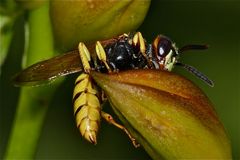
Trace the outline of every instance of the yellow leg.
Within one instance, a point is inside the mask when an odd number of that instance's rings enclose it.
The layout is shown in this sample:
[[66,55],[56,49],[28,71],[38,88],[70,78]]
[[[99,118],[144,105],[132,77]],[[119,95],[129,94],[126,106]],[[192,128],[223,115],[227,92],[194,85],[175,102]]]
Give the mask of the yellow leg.
[[140,48],[140,52],[145,56],[143,57],[147,57],[146,54],[146,49],[144,39],[141,33],[142,32],[138,32],[134,35],[133,39],[133,43],[136,47],[138,44]]
[[101,114],[102,118],[103,118],[109,123],[122,130],[125,132],[132,142],[132,143],[136,148],[140,146],[139,142],[138,144],[136,140],[136,139],[131,136],[131,135],[125,127],[121,125],[116,122],[115,121],[111,115],[102,111],[101,110]]
[[81,61],[83,65],[84,71],[87,73],[89,73],[91,69],[89,62],[91,61],[91,57],[89,52],[87,48],[84,43],[80,42],[78,47],[79,53],[81,60]]
[[139,46],[140,51],[143,56],[144,56],[148,63],[148,66],[151,67],[152,65],[152,63],[151,63],[149,58],[148,58],[146,54],[146,50],[145,41],[141,33],[142,32],[137,32],[134,36],[132,42],[134,46]]
[[107,63],[106,57],[106,53],[103,47],[99,41],[97,41],[96,44],[96,53],[100,61],[102,61],[106,67],[109,73],[113,72],[112,71]]

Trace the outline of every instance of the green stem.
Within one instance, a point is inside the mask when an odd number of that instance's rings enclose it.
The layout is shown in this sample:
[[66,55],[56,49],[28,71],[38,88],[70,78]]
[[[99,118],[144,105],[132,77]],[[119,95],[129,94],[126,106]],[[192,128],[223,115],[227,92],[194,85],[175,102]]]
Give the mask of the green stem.
[[[22,88],[21,91],[13,126],[7,148],[5,158],[8,159],[33,159],[36,151],[37,143],[39,139],[45,116],[48,108],[49,103],[57,86],[56,83],[49,86],[26,88]],[[29,11],[29,41],[28,50],[26,56],[26,65],[28,66],[40,60],[48,58],[53,56],[54,52],[53,45],[53,40],[49,15],[49,8],[48,4],[47,4],[35,10]]]

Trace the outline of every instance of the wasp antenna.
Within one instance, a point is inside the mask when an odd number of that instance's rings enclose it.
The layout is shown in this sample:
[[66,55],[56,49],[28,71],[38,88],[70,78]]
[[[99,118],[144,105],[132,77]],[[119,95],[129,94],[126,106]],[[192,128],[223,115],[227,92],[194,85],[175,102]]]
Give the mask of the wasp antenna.
[[213,87],[214,87],[214,82],[211,80],[205,75],[199,71],[195,68],[189,65],[188,65],[181,63],[180,64],[179,62],[175,64],[184,68],[188,71],[193,74],[200,79],[210,86]]
[[192,50],[204,50],[209,48],[209,46],[207,45],[203,45],[189,44],[191,45],[186,45],[179,49],[179,53],[181,53],[185,51]]

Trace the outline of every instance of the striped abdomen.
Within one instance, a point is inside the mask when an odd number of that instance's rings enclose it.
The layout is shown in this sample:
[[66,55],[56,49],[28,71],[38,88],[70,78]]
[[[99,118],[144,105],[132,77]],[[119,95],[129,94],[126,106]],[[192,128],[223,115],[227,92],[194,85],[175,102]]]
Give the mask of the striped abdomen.
[[100,122],[100,114],[101,110],[100,103],[97,96],[97,90],[94,89],[89,75],[84,73],[80,74],[82,75],[79,75],[75,82],[75,86],[73,96],[74,110],[74,114],[76,119],[76,123],[79,130],[83,137],[92,143],[95,144],[97,143],[97,133],[99,128]]

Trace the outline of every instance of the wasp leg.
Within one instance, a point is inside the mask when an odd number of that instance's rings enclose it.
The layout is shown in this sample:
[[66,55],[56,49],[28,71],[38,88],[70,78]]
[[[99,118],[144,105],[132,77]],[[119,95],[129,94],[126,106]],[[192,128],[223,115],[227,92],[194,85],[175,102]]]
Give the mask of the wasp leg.
[[117,38],[119,39],[124,39],[129,37],[130,36],[126,33],[124,33]]
[[102,102],[106,102],[107,100],[106,94],[105,94],[103,90],[101,90],[101,98]]
[[132,137],[132,136],[127,129],[123,126],[117,123],[110,114],[106,113],[102,111],[101,110],[101,114],[102,118],[103,118],[109,123],[122,130],[125,132],[132,142],[132,144],[133,144],[135,148],[140,147],[140,145],[136,140],[136,139]]
[[147,56],[146,51],[145,41],[141,33],[142,32],[137,32],[133,37],[132,43],[135,47],[139,47],[139,49],[141,53],[147,61],[148,62],[148,66],[151,67],[152,65],[151,61],[150,60]]
[[134,35],[133,39],[133,43],[136,47],[138,44],[140,48],[140,52],[145,56],[146,56],[146,49],[144,39],[141,33],[142,32],[138,32]]
[[108,64],[107,63],[106,57],[106,53],[103,47],[99,41],[97,41],[96,44],[96,53],[100,61],[102,61],[106,67],[109,73],[113,72],[112,71]]
[[76,80],[73,95],[74,111],[77,127],[80,131],[81,135],[87,140],[92,143],[95,144],[97,143],[97,136],[98,130],[100,126],[100,122],[101,114],[100,116],[101,109],[99,100],[97,96],[97,91],[93,86],[89,75],[85,73],[81,73]]
[[79,53],[83,67],[85,72],[88,73],[90,72],[91,68],[89,62],[91,61],[91,57],[89,52],[87,48],[84,43],[80,42],[78,46]]

